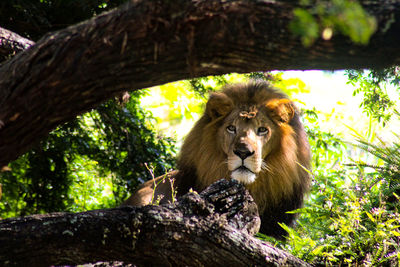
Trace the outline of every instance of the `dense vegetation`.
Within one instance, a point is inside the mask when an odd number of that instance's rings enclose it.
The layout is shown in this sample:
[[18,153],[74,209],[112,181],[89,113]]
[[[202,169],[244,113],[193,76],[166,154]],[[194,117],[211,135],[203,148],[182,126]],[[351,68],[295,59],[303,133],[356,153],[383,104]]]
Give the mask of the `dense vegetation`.
[[[9,165],[9,169],[0,175],[4,192],[1,204],[1,217],[65,210],[76,211],[105,207],[112,207],[119,203],[142,181],[163,173],[174,166],[175,148],[173,140],[159,136],[151,122],[153,117],[140,106],[139,101],[147,97],[136,93],[117,99],[111,100],[100,107],[55,130],[39,145]],[[371,143],[373,135],[366,136],[349,144],[318,126],[320,118],[317,111],[304,109],[303,116],[313,153],[313,182],[311,192],[304,208],[298,211],[300,215],[298,223],[294,229],[281,225],[288,230],[288,239],[283,242],[260,236],[290,251],[295,255],[311,263],[325,265],[349,264],[374,265],[391,265],[398,262],[400,256],[399,203],[400,188],[398,167],[400,163],[399,143],[387,144],[375,137],[375,144]],[[168,112],[161,119],[170,123],[160,127],[172,127],[186,121],[188,116],[195,120],[201,111],[208,91],[217,89],[228,82],[241,81],[251,78],[267,79],[290,95],[306,90],[306,85],[297,79],[282,80],[281,74],[256,74],[246,75],[226,75],[179,82],[144,91],[151,98],[155,96],[147,92],[158,92],[162,100],[150,103],[155,111],[163,105],[168,106]],[[383,117],[389,115],[394,116],[395,101],[391,112],[382,106],[380,102],[371,102],[368,106],[363,105],[366,115],[372,118],[378,113],[373,110],[384,110],[385,115],[374,120],[384,122]],[[369,86],[367,90],[360,89],[355,92],[366,94],[363,103],[368,102],[369,90],[373,89]],[[360,75],[358,83],[370,78],[375,74],[366,73]],[[349,151],[356,152],[357,158],[348,158]]]
[[[365,131],[361,133],[351,129],[356,137],[351,143],[345,141],[338,136],[325,130],[319,126],[321,120],[328,120],[325,116],[316,110],[302,107],[303,119],[308,134],[313,156],[313,167],[312,171],[313,181],[311,191],[304,208],[296,211],[300,214],[297,225],[292,229],[282,224],[289,234],[286,241],[277,241],[260,234],[260,238],[270,241],[308,262],[323,266],[330,265],[393,266],[399,264],[400,252],[400,222],[399,218],[400,172],[398,168],[400,161],[400,142],[395,134],[390,143],[379,138],[380,132],[373,132],[371,125],[365,125]],[[364,112],[367,122],[381,126],[379,130],[385,130],[384,125],[399,122],[395,98],[390,99],[387,95],[386,87],[395,85],[398,92],[397,72],[393,69],[382,71],[348,71],[349,83],[356,86],[353,94],[362,94],[363,98],[360,107]],[[307,91],[307,87],[300,79],[282,79],[281,74],[254,73],[249,75],[228,75],[198,79],[189,83],[202,92],[210,89],[210,83],[217,89],[226,82],[241,81],[250,78],[259,78],[266,79],[290,95]],[[164,85],[162,90],[167,91],[171,85]],[[390,101],[378,101],[376,99],[386,99]],[[185,82],[177,85],[185,86]]]
[[[400,222],[399,218],[400,172],[398,167],[400,163],[400,156],[399,151],[400,143],[399,136],[394,135],[392,142],[388,143],[379,138],[379,133],[372,133],[368,130],[363,133],[358,133],[353,143],[344,142],[330,133],[326,133],[318,127],[318,116],[312,111],[306,111],[304,117],[313,154],[313,183],[310,196],[304,208],[298,211],[301,215],[295,228],[291,229],[283,225],[288,230],[288,239],[283,243],[276,243],[306,261],[318,265],[381,266],[398,266],[400,257]],[[383,124],[397,122],[399,118],[396,109],[396,101],[388,97],[386,87],[392,85],[399,91],[398,74],[394,69],[379,71],[348,71],[349,83],[358,86],[353,94],[363,94],[363,100],[360,107],[370,119],[370,123],[379,123]],[[368,124],[364,129],[369,129]]]
[[153,170],[155,175],[163,174],[174,166],[175,148],[173,140],[159,135],[154,131],[152,118],[151,114],[142,110],[138,103],[140,94],[132,93],[124,96],[125,100],[111,100],[92,111],[79,117],[75,120],[59,127],[50,133],[48,137],[30,151],[11,163],[0,175],[3,192],[2,200],[0,204],[0,217],[10,217],[22,215],[60,211],[78,211],[115,206],[123,201],[131,191],[140,183],[152,177],[149,169]]

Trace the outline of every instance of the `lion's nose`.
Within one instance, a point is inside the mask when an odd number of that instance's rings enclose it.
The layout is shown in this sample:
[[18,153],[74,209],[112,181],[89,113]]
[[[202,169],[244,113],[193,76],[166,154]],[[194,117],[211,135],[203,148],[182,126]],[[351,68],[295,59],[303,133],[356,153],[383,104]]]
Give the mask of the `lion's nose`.
[[250,149],[249,148],[246,144],[241,144],[233,151],[235,155],[236,155],[243,160],[250,156],[254,154],[254,150]]

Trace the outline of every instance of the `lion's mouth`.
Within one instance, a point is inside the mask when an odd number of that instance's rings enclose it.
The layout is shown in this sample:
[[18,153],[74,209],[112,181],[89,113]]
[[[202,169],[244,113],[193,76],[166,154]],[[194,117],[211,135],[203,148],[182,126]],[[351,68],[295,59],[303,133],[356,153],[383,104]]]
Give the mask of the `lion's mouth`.
[[243,165],[240,166],[233,171],[236,172],[234,171],[244,172],[250,172],[254,174],[255,174],[254,172],[245,166]]
[[236,180],[244,184],[250,184],[254,182],[256,178],[256,174],[251,170],[245,166],[243,165],[242,165],[237,168],[233,170],[231,174],[231,178]]

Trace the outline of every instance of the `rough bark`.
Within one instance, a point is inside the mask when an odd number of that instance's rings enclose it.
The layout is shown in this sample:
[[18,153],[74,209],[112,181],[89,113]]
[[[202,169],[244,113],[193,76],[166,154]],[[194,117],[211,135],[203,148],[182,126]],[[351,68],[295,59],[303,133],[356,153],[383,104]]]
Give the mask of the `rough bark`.
[[74,265],[97,261],[121,261],[125,263],[132,263],[138,266],[244,266],[280,266],[284,264],[291,266],[307,266],[307,264],[287,253],[251,236],[259,230],[260,222],[256,205],[244,187],[236,182],[220,180],[200,194],[190,192],[174,204],[158,206],[148,206],[140,208],[126,207],[115,209],[90,211],[79,213],[56,213],[45,215],[37,215],[0,221],[0,266],[25,266]]
[[35,44],[34,43],[34,42],[19,35],[6,29],[0,27],[0,62],[13,56],[17,53],[26,49]]
[[0,167],[19,156],[56,126],[73,118],[78,114],[88,110],[121,91],[138,89],[185,78],[232,72],[248,72],[261,70],[371,68],[385,67],[400,63],[400,50],[398,46],[400,39],[400,2],[388,0],[369,0],[362,1],[366,9],[378,18],[379,28],[367,46],[358,46],[341,36],[336,36],[329,41],[317,41],[313,46],[306,48],[287,28],[298,1],[269,1],[259,0],[213,1],[199,0],[151,1],[132,1],[118,9],[98,16],[85,22],[45,36],[29,49],[20,53],[0,66]]

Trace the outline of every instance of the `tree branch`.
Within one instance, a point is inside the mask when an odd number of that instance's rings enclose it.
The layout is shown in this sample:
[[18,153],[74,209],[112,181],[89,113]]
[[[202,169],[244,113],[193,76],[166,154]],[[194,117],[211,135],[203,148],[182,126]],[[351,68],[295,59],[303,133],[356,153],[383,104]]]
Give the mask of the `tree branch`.
[[12,57],[13,56],[19,52],[24,50],[28,48],[33,45],[34,45],[34,42],[19,35],[6,29],[0,27],[0,62]]
[[377,17],[379,28],[367,46],[357,46],[344,37],[339,35],[328,41],[318,40],[312,47],[304,48],[299,40],[287,28],[299,1],[271,1],[257,0],[211,1],[201,0],[149,1],[130,1],[119,8],[84,22],[47,35],[30,48],[20,53],[0,66],[0,168],[23,153],[55,127],[94,107],[100,103],[122,91],[138,89],[186,78],[235,72],[299,69],[379,68],[400,64],[400,17],[400,2],[384,0],[362,1],[366,10]]
[[56,213],[45,215],[37,215],[0,221],[0,258],[0,264],[12,266],[42,266],[86,263],[96,261],[121,261],[139,266],[159,265],[202,266],[237,266],[274,265],[307,266],[307,264],[287,253],[257,239],[251,236],[259,230],[260,222],[256,205],[249,194],[242,185],[233,181],[220,180],[200,194],[190,192],[174,204],[159,206],[146,206],[141,208],[127,207],[105,210],[98,210],[79,213]]

